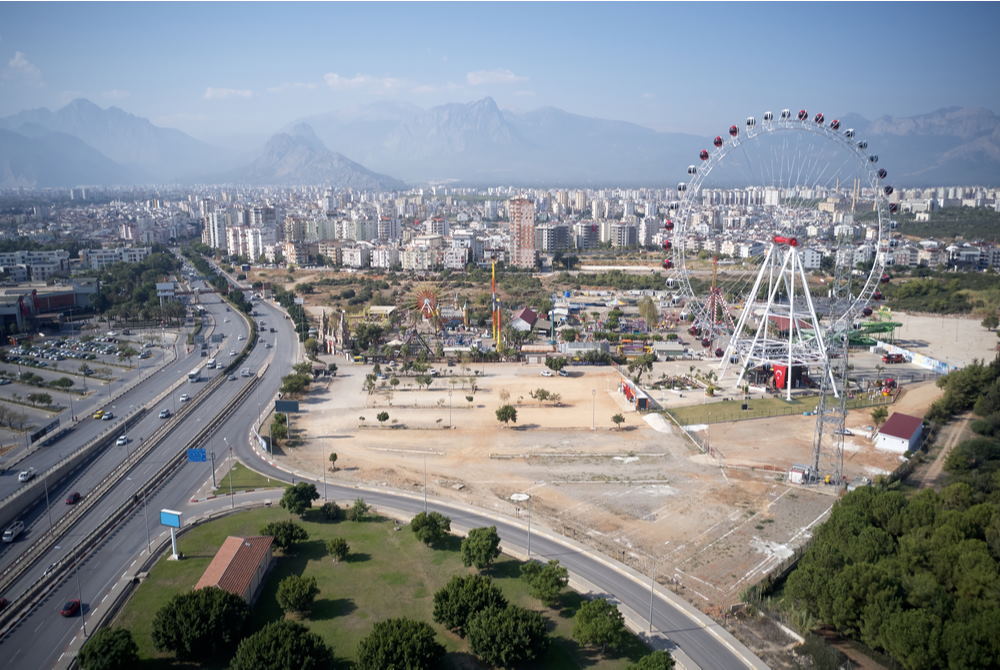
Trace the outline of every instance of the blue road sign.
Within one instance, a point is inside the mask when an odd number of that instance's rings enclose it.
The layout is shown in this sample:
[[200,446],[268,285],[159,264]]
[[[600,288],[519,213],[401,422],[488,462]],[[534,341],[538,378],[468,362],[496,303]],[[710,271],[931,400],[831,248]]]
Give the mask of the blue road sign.
[[161,509],[160,514],[160,521],[161,525],[173,528],[181,528],[181,512],[165,509]]
[[189,462],[207,462],[207,456],[206,449],[202,448],[190,448],[187,453]]

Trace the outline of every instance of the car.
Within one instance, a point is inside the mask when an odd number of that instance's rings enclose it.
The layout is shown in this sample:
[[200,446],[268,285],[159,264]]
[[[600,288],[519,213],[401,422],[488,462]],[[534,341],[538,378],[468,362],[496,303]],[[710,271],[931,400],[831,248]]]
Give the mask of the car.
[[239,374],[243,377],[250,377],[250,372],[249,368],[243,368]]
[[75,491],[70,493],[65,500],[65,504],[70,505],[76,504],[82,497],[80,493]]
[[551,377],[553,376],[553,372],[549,369],[545,369],[540,372],[541,376],[547,377]]
[[234,374],[230,374],[228,378],[229,381],[235,381],[237,380],[237,376]]
[[104,410],[98,410],[93,414],[93,418],[98,420],[103,418],[104,414],[105,414]]
[[108,411],[103,414],[102,419],[104,421],[109,421],[115,418],[113,412],[109,411]]
[[128,444],[130,440],[127,435],[123,434],[117,438],[116,442],[116,446],[124,446]]
[[25,483],[29,481],[35,477],[36,471],[34,467],[29,467],[19,473],[18,478],[19,482]]
[[22,520],[16,520],[7,527],[2,536],[2,541],[8,543],[12,542],[24,531],[25,526]]
[[267,342],[265,344],[265,348],[268,349],[272,348],[272,347],[271,343]]
[[236,356],[236,352],[233,350],[232,349],[229,353],[229,356],[233,357]]
[[0,385],[7,385],[12,383],[10,379],[4,378],[0,378]]
[[557,374],[561,377],[568,377],[569,373],[563,369],[559,369]]
[[238,341],[243,341],[247,338],[242,334],[237,337]]
[[273,327],[270,327],[269,330],[271,333],[275,333],[276,331],[277,330]]
[[159,411],[159,418],[163,419],[170,418],[171,414],[171,413],[170,409],[166,408],[163,409]]
[[6,608],[9,604],[9,600],[6,598],[0,597],[0,611],[1,611]]
[[80,600],[73,599],[66,602],[60,612],[61,615],[65,617],[75,616],[81,610],[81,604]]
[[190,396],[186,393],[182,393],[178,400],[181,402],[186,402],[190,400]]

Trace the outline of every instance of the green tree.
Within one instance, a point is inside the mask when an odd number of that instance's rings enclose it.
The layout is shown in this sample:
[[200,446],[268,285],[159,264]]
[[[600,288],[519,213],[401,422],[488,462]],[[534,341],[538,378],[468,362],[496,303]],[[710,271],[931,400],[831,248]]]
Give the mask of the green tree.
[[204,662],[212,660],[220,660],[228,656],[239,640],[244,625],[249,614],[249,607],[242,598],[216,587],[208,587],[176,595],[155,614],[152,627],[152,640],[158,651],[171,652],[180,660]]
[[444,647],[436,641],[434,631],[428,623],[402,618],[377,621],[370,633],[359,643],[357,664],[358,670],[430,670],[438,667],[445,653]]
[[242,640],[229,666],[229,670],[287,670],[291,668],[298,670],[327,670],[333,664],[333,652],[319,636],[300,623],[286,620],[279,620],[267,624],[257,632]]
[[549,606],[555,606],[558,602],[562,591],[568,583],[568,571],[556,560],[551,560],[544,564],[535,561],[531,561],[521,566],[521,577],[528,585],[529,593]]
[[653,330],[659,322],[659,312],[651,297],[645,296],[638,301],[638,311],[640,316],[646,323],[648,329]]
[[389,418],[389,414],[385,411],[377,413],[376,418],[380,423],[384,425],[384,424]]
[[438,544],[449,534],[451,519],[433,510],[432,512],[419,512],[411,521],[410,526],[416,537],[428,546],[433,546]]
[[292,521],[271,521],[261,529],[260,534],[266,536],[272,536],[274,539],[274,544],[284,551],[288,551],[297,542],[308,540],[308,533],[302,526]]
[[328,553],[332,556],[335,562],[341,562],[348,556],[350,549],[348,542],[343,537],[335,537],[327,541],[326,545]]
[[627,635],[623,617],[618,608],[607,600],[602,598],[597,598],[592,600],[584,602],[574,617],[574,627],[573,636],[580,644],[599,646],[603,655],[608,647],[616,648],[624,642]]
[[52,395],[45,393],[33,393],[27,395],[27,400],[33,404],[31,405],[39,405],[47,406],[52,404]]
[[73,380],[65,376],[50,382],[51,386],[62,389],[67,389],[71,388],[74,384]]
[[470,617],[476,613],[491,607],[506,608],[507,602],[501,591],[490,578],[477,574],[472,575],[453,576],[447,584],[435,593],[434,598],[433,619],[463,637]]
[[286,488],[280,501],[280,506],[288,511],[292,514],[302,516],[306,510],[312,507],[312,501],[318,499],[320,496],[314,484],[304,482],[300,482]]
[[433,378],[429,375],[418,375],[415,377],[415,381],[419,387],[424,387],[429,388],[433,381]]
[[505,607],[490,607],[474,613],[468,620],[467,630],[470,646],[479,659],[491,666],[505,668],[513,668],[541,657],[548,646],[549,640],[544,619],[540,614],[515,605]]
[[337,471],[336,463],[338,459],[338,454],[332,451],[329,455],[328,459],[331,464],[331,470],[335,472]]
[[887,408],[883,406],[879,406],[872,409],[870,413],[870,416],[876,427],[881,426],[886,420],[888,416],[888,412]]
[[122,346],[119,350],[118,355],[119,360],[124,360],[128,362],[131,367],[131,360],[139,354],[137,350],[130,346],[126,346]]
[[1000,319],[995,312],[989,314],[982,319],[981,325],[985,328],[989,330],[996,330],[1000,324]]
[[625,422],[625,418],[621,413],[617,413],[611,417],[611,421],[615,424],[616,428],[620,430],[620,425]]
[[314,337],[308,337],[303,343],[303,347],[306,352],[310,357],[314,357],[318,354],[319,350],[319,342]]
[[347,511],[346,514],[348,520],[358,522],[364,520],[370,512],[370,506],[361,498],[357,498],[352,505]]
[[340,519],[343,513],[340,507],[334,501],[329,501],[320,506],[320,512],[324,519],[328,521],[336,521]]
[[507,404],[497,409],[495,413],[498,421],[503,423],[505,426],[510,422],[516,423],[517,419],[517,409],[511,405]]
[[310,610],[315,599],[320,592],[315,578],[298,575],[290,575],[280,580],[275,598],[284,612],[306,613]]
[[500,539],[495,526],[471,529],[466,537],[461,541],[461,556],[465,566],[474,566],[480,570],[489,567],[500,554]]
[[673,670],[675,667],[675,662],[672,656],[667,652],[662,650],[658,650],[644,656],[634,663],[629,664],[625,670]]
[[277,419],[277,417],[282,415],[276,415],[270,426],[270,437],[276,442],[287,439],[288,435],[288,430],[287,423]]
[[568,365],[569,361],[566,357],[548,357],[545,362],[546,367],[556,372],[561,370]]
[[130,670],[139,664],[138,649],[130,631],[124,628],[117,628],[105,627],[97,630],[89,637],[82,647],[77,658],[82,670]]

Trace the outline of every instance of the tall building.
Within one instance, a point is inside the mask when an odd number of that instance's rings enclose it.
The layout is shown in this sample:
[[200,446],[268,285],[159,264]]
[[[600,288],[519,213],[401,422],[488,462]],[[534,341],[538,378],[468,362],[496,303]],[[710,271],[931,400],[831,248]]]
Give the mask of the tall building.
[[511,264],[517,267],[529,268],[534,267],[536,260],[535,237],[535,212],[534,203],[530,200],[522,198],[516,198],[508,201],[508,214],[510,229],[510,254]]

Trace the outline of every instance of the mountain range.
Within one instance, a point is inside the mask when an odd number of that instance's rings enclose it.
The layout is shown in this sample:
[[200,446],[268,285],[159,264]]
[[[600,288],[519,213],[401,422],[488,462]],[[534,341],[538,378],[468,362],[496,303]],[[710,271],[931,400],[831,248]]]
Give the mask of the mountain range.
[[[175,129],[161,127],[116,107],[102,108],[81,98],[57,110],[32,109],[0,119],[0,187],[36,187],[111,184],[166,183],[322,184],[337,187],[394,189],[405,183],[444,183],[572,186],[635,185],[664,186],[674,183],[708,138],[696,135],[660,132],[633,123],[582,116],[550,106],[522,113],[502,109],[489,97],[469,103],[452,103],[426,109],[403,103],[381,102],[303,118],[284,127],[259,147],[246,147],[243,152],[213,146]],[[895,185],[1000,184],[1000,117],[988,109],[951,107],[912,117],[886,117],[870,120],[852,113],[841,117],[843,126],[851,126],[890,162]]]

